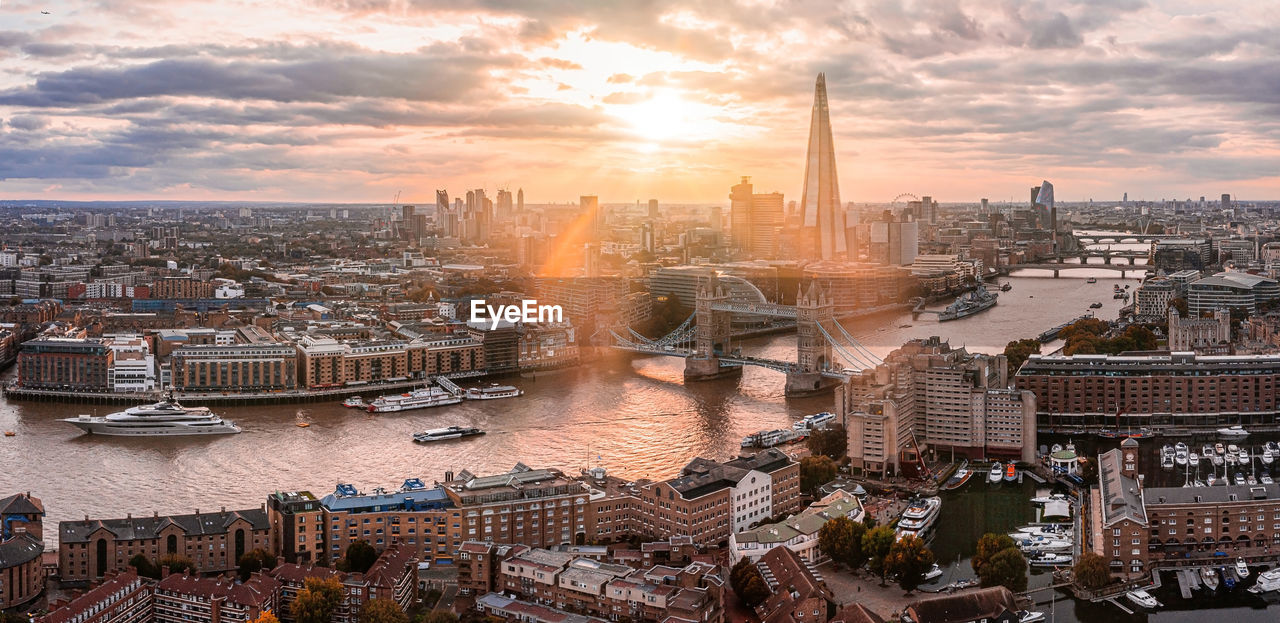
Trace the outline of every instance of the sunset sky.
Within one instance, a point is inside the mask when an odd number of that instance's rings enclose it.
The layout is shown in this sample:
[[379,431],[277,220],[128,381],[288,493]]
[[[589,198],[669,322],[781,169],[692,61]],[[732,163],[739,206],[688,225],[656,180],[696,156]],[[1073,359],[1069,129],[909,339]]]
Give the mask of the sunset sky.
[[1060,200],[1214,197],[1226,191],[1242,199],[1280,199],[1280,5],[1273,2],[1098,0],[1029,1],[803,1],[315,0],[0,0],[0,199],[207,199],[388,202],[399,189],[409,202],[433,202],[435,189],[524,187],[528,202],[566,201],[590,193],[609,201],[723,202],[739,175],[752,175],[758,189],[799,197],[814,77],[826,72],[843,200],[884,203],[903,191],[950,201],[1026,199],[1028,187],[1049,178]]

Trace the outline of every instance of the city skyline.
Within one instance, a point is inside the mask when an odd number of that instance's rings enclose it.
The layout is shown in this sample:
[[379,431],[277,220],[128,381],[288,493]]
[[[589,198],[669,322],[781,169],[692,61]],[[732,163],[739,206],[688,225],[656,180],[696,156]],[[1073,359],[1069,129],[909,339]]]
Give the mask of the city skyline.
[[725,3],[512,6],[481,2],[245,3],[240,7],[100,2],[55,4],[5,3],[0,9],[0,31],[11,53],[0,60],[1,177],[4,199],[138,199],[384,202],[403,190],[402,201],[429,204],[435,188],[523,188],[533,204],[592,194],[609,203],[656,197],[665,202],[724,203],[725,190],[741,176],[751,176],[757,189],[800,200],[812,79],[825,71],[844,201],[881,204],[906,191],[944,201],[1021,200],[1035,180],[1054,179],[1061,201],[1216,197],[1275,198],[1280,189],[1273,57],[1277,39],[1263,8],[1246,3],[1197,7],[1165,2],[1026,4],[933,3],[905,9],[893,3],[859,2],[840,7]]

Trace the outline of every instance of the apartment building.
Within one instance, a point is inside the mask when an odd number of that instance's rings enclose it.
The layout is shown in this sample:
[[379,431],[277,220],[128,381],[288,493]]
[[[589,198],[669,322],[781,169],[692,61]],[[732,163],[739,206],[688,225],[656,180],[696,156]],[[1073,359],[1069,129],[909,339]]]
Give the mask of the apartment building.
[[393,544],[385,549],[366,573],[346,573],[323,567],[290,563],[281,563],[266,573],[280,584],[279,597],[280,619],[286,623],[293,621],[290,607],[299,592],[304,589],[306,580],[311,578],[320,579],[337,578],[343,586],[343,599],[332,615],[329,623],[357,623],[362,606],[375,599],[393,600],[404,612],[412,606],[416,594],[417,562],[413,548],[398,544]]
[[1233,355],[1207,356],[1190,353],[1162,353],[1134,355],[1032,355],[1013,379],[1015,388],[1032,391],[1036,396],[1036,417],[1042,426],[1071,426],[1100,425],[1138,428],[1155,424],[1216,426],[1223,424],[1274,423],[1280,404],[1276,390],[1280,385],[1280,355]]
[[782,546],[792,550],[806,563],[815,565],[827,560],[818,547],[819,532],[826,522],[837,518],[846,517],[855,522],[861,522],[865,514],[861,502],[850,492],[838,490],[812,504],[803,511],[778,522],[762,524],[754,528],[736,532],[730,537],[729,546],[730,564],[735,565],[744,557],[756,562],[774,548]]
[[834,597],[820,573],[811,565],[805,562],[797,553],[786,547],[773,547],[755,563],[772,595],[755,609],[762,623],[828,623],[828,612],[834,610]]
[[127,569],[129,559],[140,554],[155,562],[169,554],[178,554],[191,559],[199,573],[220,573],[237,569],[240,556],[255,548],[271,549],[270,527],[265,509],[229,510],[224,508],[218,512],[177,515],[153,515],[149,517],[114,519],[91,519],[86,516],[83,521],[63,521],[59,523],[59,571],[64,582],[85,582]]
[[36,623],[143,623],[151,621],[153,617],[151,581],[139,577],[132,568],[119,573],[106,576],[102,583],[67,602],[54,601],[49,604],[49,614],[36,619]]
[[177,390],[213,392],[270,392],[296,389],[298,385],[298,361],[294,346],[286,344],[271,343],[267,344],[246,344],[185,346],[173,351],[171,358],[172,384]]
[[213,298],[216,286],[212,281],[200,280],[189,277],[162,277],[155,280],[151,285],[150,290],[153,297],[159,299],[204,299]]
[[584,542],[591,536],[586,533],[587,505],[590,490],[583,481],[570,478],[555,469],[532,469],[519,462],[513,469],[505,473],[486,476],[476,476],[465,470],[442,484],[443,490],[461,516],[450,517],[450,528],[454,551],[466,540],[521,543],[534,547],[544,547],[563,543]]
[[161,579],[155,587],[152,602],[154,623],[246,623],[261,616],[265,612],[278,610],[280,582],[258,571],[249,580],[242,583],[232,578],[218,577],[203,577],[187,574],[171,574]]
[[115,357],[107,340],[96,338],[77,338],[41,337],[23,343],[17,359],[18,385],[22,388],[71,391],[105,391],[108,386],[108,375]]

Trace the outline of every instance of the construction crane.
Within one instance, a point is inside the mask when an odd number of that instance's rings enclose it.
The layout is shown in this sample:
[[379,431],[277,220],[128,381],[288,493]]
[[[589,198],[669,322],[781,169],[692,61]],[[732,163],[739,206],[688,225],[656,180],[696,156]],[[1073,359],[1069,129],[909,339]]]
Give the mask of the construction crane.
[[914,428],[910,428],[908,433],[910,447],[914,449],[918,466],[918,474],[923,479],[927,479],[931,477],[931,473],[924,459],[922,450],[914,433]]

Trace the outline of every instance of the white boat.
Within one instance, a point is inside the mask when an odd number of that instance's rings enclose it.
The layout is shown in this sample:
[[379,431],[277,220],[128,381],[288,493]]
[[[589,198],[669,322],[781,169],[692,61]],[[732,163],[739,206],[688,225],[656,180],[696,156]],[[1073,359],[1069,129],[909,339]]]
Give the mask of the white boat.
[[1250,464],[1250,457],[1248,451],[1245,449],[1241,449],[1238,453],[1238,459],[1240,463],[1245,464]]
[[1233,478],[1234,482],[1237,486],[1247,486],[1247,481],[1242,473],[1236,473]]
[[1220,455],[1215,454],[1211,456],[1213,465],[1218,466],[1222,466],[1224,463],[1224,458]]
[[1220,455],[1224,454],[1225,449],[1224,448],[1223,443],[1219,442],[1214,445],[1214,452]]
[[1126,598],[1136,605],[1145,608],[1152,609],[1158,607],[1162,604],[1146,591],[1141,589],[1126,593]]
[[1043,524],[1041,525],[1030,525],[1017,528],[1016,531],[1008,534],[1015,541],[1032,537],[1048,537],[1052,538],[1071,533],[1071,525],[1060,526],[1056,524]]
[[1208,590],[1212,591],[1216,591],[1219,585],[1219,579],[1217,574],[1212,567],[1204,567],[1200,569],[1201,581]]
[[1174,456],[1164,456],[1161,460],[1161,467],[1165,469],[1173,469],[1174,465]]
[[1172,458],[1175,454],[1175,450],[1173,446],[1166,444],[1162,446],[1161,455],[1166,456]]
[[1227,452],[1230,454],[1238,454],[1240,448],[1234,444],[1229,444],[1227,447]]
[[1274,455],[1269,447],[1264,447],[1263,451],[1260,456],[1261,460],[1264,465],[1269,465],[1273,463],[1275,459],[1275,455]]
[[1185,443],[1178,442],[1175,447],[1175,461],[1180,466],[1185,466],[1188,462],[1188,449]]
[[1214,486],[1218,480],[1216,474],[1211,473],[1206,476],[1206,482],[1208,486]]
[[454,426],[444,428],[433,429],[413,434],[413,439],[415,442],[424,443],[457,439],[470,436],[482,435],[486,432],[478,428]]
[[232,422],[221,418],[206,407],[184,407],[170,397],[153,404],[133,407],[101,417],[86,415],[61,420],[92,434],[111,436],[183,436],[229,434],[240,433],[241,429]]
[[1044,537],[1033,537],[1016,543],[1023,552],[1054,552],[1068,550],[1072,548],[1073,544],[1071,540],[1052,539]]
[[1250,571],[1248,567],[1243,558],[1238,558],[1236,562],[1235,568],[1237,575],[1242,578],[1246,578],[1250,576]]
[[1189,462],[1193,465],[1197,465],[1200,460],[1200,456],[1196,452],[1192,451],[1189,454]]
[[1018,623],[1038,623],[1045,620],[1045,614],[1041,611],[1029,611],[1023,610],[1018,613]]
[[1040,553],[1031,555],[1028,559],[1029,564],[1033,566],[1066,566],[1072,564],[1073,558],[1069,553],[1040,552]]
[[1248,591],[1255,594],[1260,594],[1280,590],[1280,568],[1278,568],[1260,573],[1256,582]]
[[1060,493],[1056,493],[1045,496],[1034,497],[1030,500],[1032,504],[1043,505],[1052,502],[1068,502],[1072,501],[1064,494]]
[[801,420],[793,424],[793,429],[799,431],[806,432],[825,429],[829,423],[835,420],[835,414],[828,412],[822,412],[817,414],[807,415]]
[[1004,472],[1004,468],[1001,463],[997,462],[991,468],[988,479],[990,483],[999,483],[1003,478]]
[[1200,456],[1207,458],[1212,456],[1214,452],[1213,448],[1210,444],[1206,444],[1202,446]]
[[1221,428],[1216,431],[1218,435],[1230,437],[1244,437],[1249,435],[1249,432],[1239,425],[1229,427]]
[[462,397],[453,394],[438,387],[432,386],[402,394],[388,395],[379,397],[368,404],[367,410],[372,413],[396,412],[449,405],[461,403]]
[[513,386],[492,384],[482,388],[468,388],[465,394],[466,398],[472,400],[490,400],[515,397],[522,395],[523,391]]
[[1224,458],[1227,464],[1235,465],[1239,462],[1238,453],[1227,453]]
[[1271,475],[1267,473],[1263,473],[1259,478],[1259,481],[1264,485],[1269,485],[1274,484],[1274,480]]
[[366,408],[367,406],[362,397],[357,395],[346,398],[342,403],[343,406],[349,408]]
[[1258,481],[1253,474],[1248,474],[1246,477],[1246,482],[1250,485],[1257,485]]
[[758,432],[743,439],[743,447],[769,448],[800,439],[804,437],[804,433],[793,429],[777,429]]
[[897,531],[899,539],[909,534],[923,539],[932,529],[936,523],[942,504],[941,498],[937,496],[913,501],[903,513],[897,525]]
[[936,563],[932,565],[930,570],[924,574],[924,581],[930,581],[939,577],[943,574],[943,570]]

